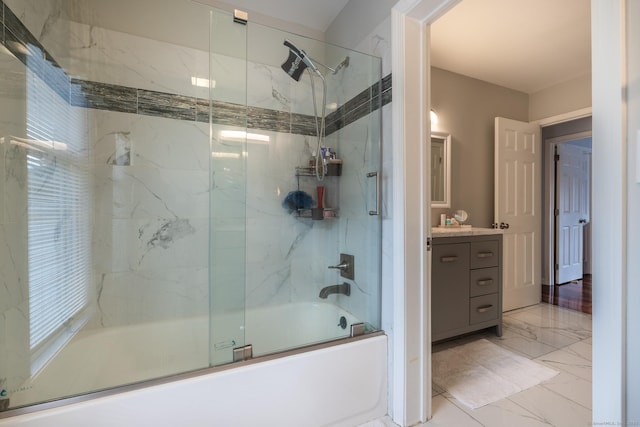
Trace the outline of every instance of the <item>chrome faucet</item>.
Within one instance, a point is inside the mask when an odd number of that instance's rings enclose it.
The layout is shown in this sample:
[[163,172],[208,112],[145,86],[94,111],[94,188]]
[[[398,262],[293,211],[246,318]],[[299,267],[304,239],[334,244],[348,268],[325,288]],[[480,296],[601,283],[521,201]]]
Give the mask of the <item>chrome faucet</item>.
[[345,282],[344,283],[335,285],[327,286],[321,289],[319,297],[325,299],[331,294],[343,294],[350,297],[350,289],[351,287],[349,283]]

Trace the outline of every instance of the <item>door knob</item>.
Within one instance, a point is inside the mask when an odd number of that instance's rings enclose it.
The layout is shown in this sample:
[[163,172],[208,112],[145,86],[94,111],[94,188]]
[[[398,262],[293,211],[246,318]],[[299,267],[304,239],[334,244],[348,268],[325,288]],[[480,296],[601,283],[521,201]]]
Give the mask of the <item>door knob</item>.
[[509,228],[509,224],[507,223],[501,222],[499,226],[501,230],[502,229],[507,229]]
[[581,224],[585,224],[587,222],[586,219],[581,218],[580,220],[579,218],[579,223]]

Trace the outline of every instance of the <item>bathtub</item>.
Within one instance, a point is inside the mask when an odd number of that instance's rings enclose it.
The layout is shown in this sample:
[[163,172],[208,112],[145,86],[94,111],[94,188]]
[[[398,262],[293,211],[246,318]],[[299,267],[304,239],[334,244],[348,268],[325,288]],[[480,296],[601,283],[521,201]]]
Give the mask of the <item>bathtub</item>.
[[[325,341],[349,333],[338,325],[341,315],[351,324],[358,320],[331,303],[301,303],[292,305],[246,310],[247,328],[241,327],[246,343],[251,343],[260,357],[207,370],[209,355],[209,321],[207,317],[80,332],[34,380],[11,397],[13,406],[32,399],[45,400],[62,392],[68,395],[166,376],[180,371],[187,373],[95,394],[53,403],[40,405],[37,411],[22,414],[17,410],[0,416],[14,415],[0,420],[0,426],[176,426],[353,426],[385,415],[387,411],[387,344],[385,334]],[[291,341],[302,339],[309,346],[277,354],[272,353],[291,347]],[[235,314],[227,314],[223,317],[214,317],[214,322],[233,322]],[[296,328],[282,328],[283,324],[295,323]],[[235,339],[232,335],[217,344],[222,349],[221,343]]]

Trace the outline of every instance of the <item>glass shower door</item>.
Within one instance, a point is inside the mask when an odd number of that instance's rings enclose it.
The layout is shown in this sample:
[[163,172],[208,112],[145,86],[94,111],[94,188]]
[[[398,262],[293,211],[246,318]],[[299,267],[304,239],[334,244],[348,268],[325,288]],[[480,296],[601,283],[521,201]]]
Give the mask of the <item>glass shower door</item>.
[[[380,216],[368,214],[376,210],[376,178],[368,178],[367,173],[380,171],[380,110],[375,106],[381,74],[381,59],[277,29],[249,22],[247,26],[247,130],[251,137],[247,138],[246,319],[246,342],[253,344],[253,355],[267,354],[350,336],[350,324],[363,323],[379,328],[380,250]],[[339,268],[328,268],[340,264],[341,254],[353,255],[356,277],[345,277]],[[312,167],[327,162],[325,167]],[[325,158],[317,159],[324,152]]]
[[[380,328],[380,210],[379,206],[381,59],[254,23],[237,23],[229,12],[213,11],[211,31],[211,311],[211,360],[213,365],[232,362],[234,350],[251,344],[253,357],[279,352],[350,336],[352,324],[364,324],[367,331]],[[343,275],[340,268],[331,268],[341,263],[342,254],[351,256],[354,275]]]
[[210,76],[206,83],[210,89],[210,169],[211,185],[210,212],[211,220],[210,243],[210,358],[212,366],[233,362],[233,349],[244,346],[245,304],[246,226],[246,159],[247,155],[246,128],[246,108],[247,100],[246,77],[246,42],[247,34],[245,25],[234,22],[232,14],[214,9],[211,13],[210,42]]

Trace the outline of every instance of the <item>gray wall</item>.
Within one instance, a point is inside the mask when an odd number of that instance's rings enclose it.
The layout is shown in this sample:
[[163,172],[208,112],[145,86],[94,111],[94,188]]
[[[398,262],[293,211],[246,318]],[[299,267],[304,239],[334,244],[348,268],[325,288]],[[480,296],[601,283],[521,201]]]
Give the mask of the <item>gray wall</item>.
[[452,137],[451,187],[452,203],[450,209],[432,209],[432,225],[438,225],[440,213],[451,213],[460,208],[468,212],[470,225],[488,228],[493,221],[494,211],[494,118],[498,116],[528,122],[528,106],[529,98],[527,94],[502,87],[437,68],[432,68],[432,107],[438,115],[439,123],[434,130],[450,133]]
[[529,121],[534,121],[558,115],[591,107],[592,103],[591,96],[591,73],[574,79],[542,90],[529,95]]
[[330,25],[325,33],[325,41],[349,48],[356,49],[358,45],[370,35],[374,28],[390,16],[391,9],[397,2],[397,0],[350,0]]

